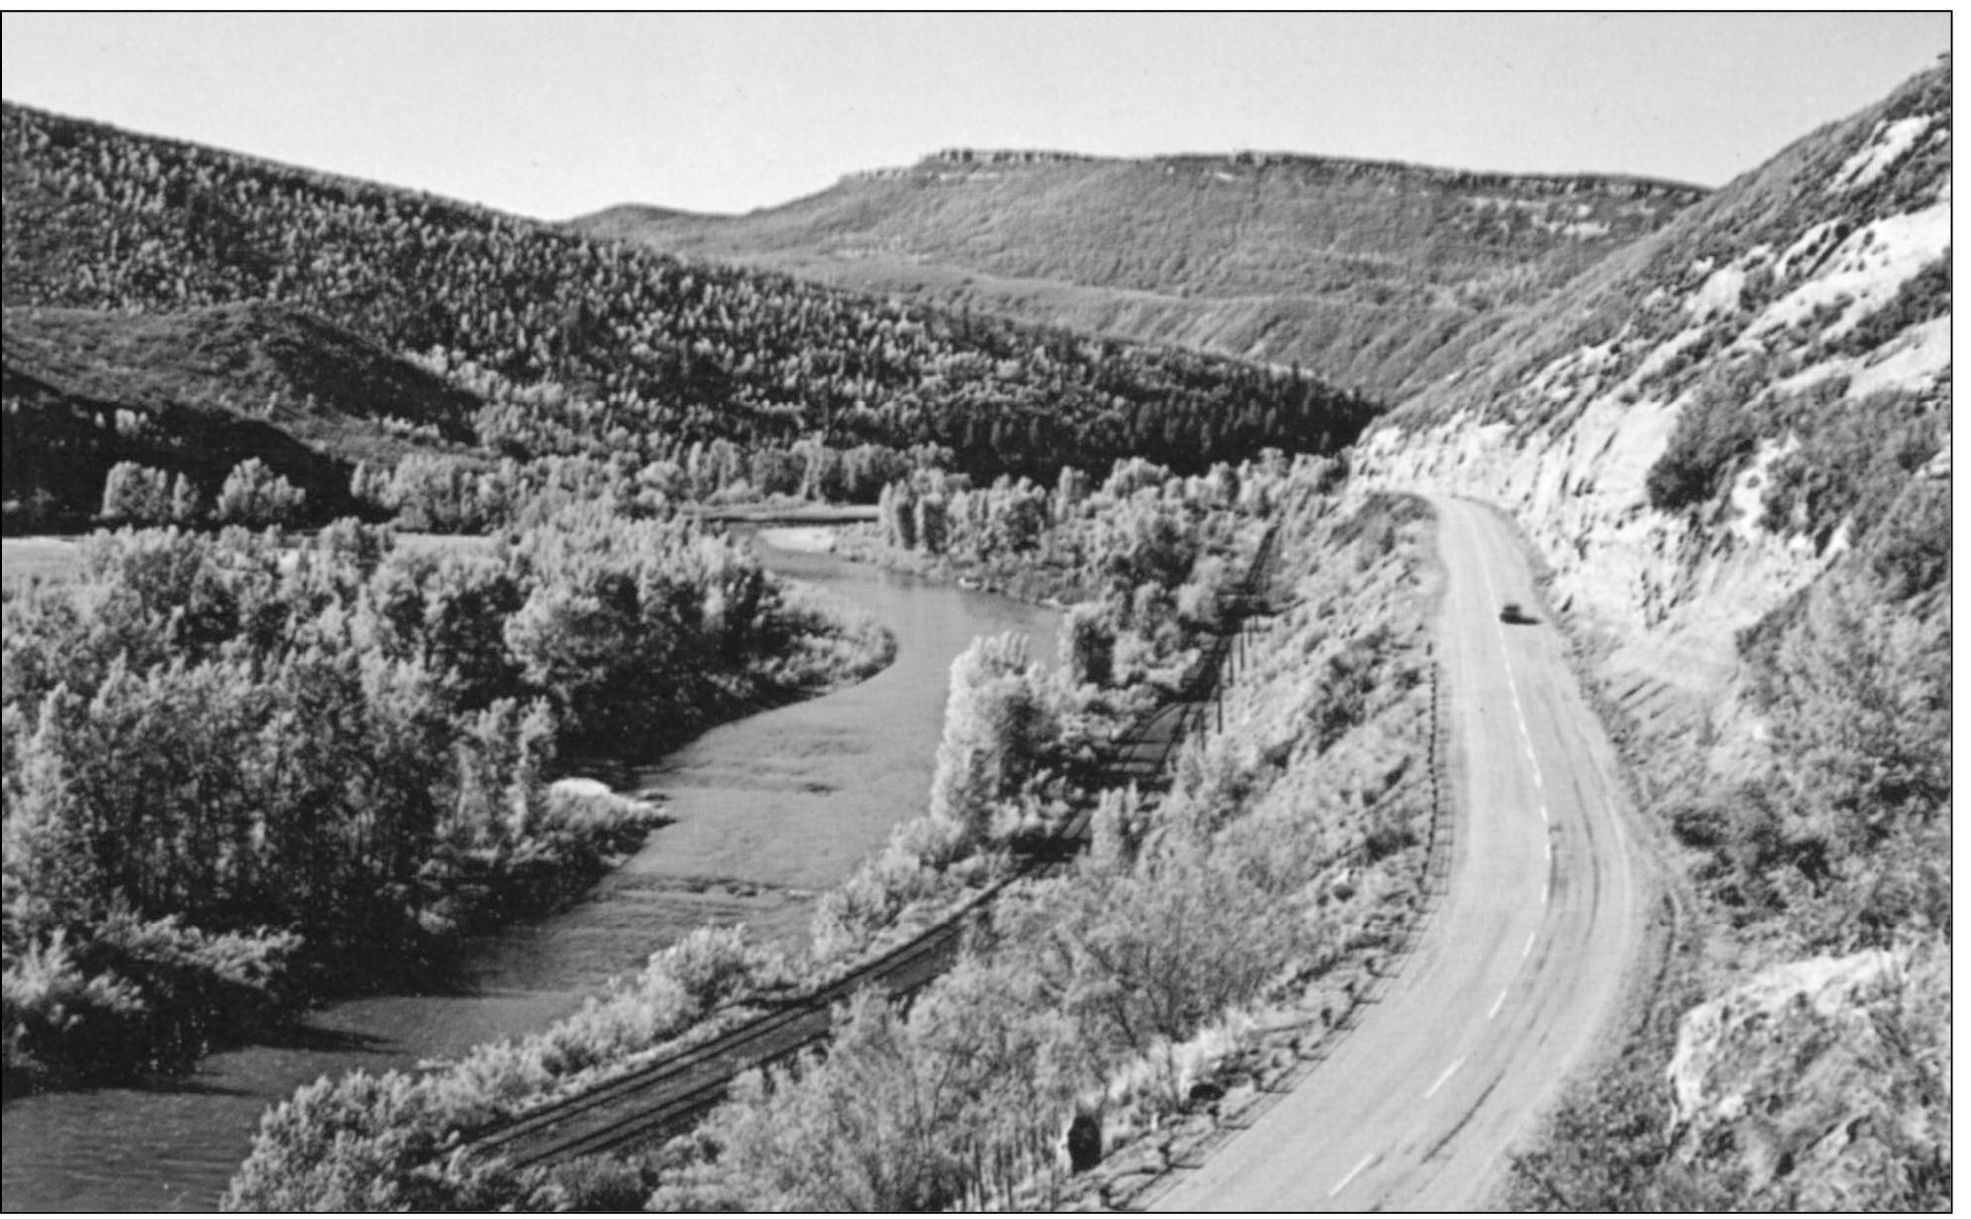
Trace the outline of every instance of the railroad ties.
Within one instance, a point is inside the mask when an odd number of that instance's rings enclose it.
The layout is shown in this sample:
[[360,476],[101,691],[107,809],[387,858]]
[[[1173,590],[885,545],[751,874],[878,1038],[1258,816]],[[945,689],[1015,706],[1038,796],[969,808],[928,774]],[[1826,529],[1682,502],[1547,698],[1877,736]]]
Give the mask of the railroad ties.
[[[469,1134],[463,1150],[476,1157],[501,1157],[517,1167],[542,1166],[652,1143],[684,1131],[719,1103],[734,1079],[746,1070],[784,1061],[829,1037],[835,1007],[866,987],[897,999],[909,997],[957,961],[968,919],[1010,882],[1063,868],[1089,841],[1091,811],[1084,809],[1056,834],[1021,851],[1012,875],[975,895],[965,906],[910,940],[830,983],[703,1042],[580,1092]],[[1179,698],[1145,717],[1111,746],[1094,770],[1098,785],[1157,791],[1167,780],[1171,763],[1184,739],[1215,713],[1222,719],[1221,685],[1228,673],[1244,662],[1243,631],[1248,620],[1278,612],[1262,598],[1273,568],[1276,528],[1269,526],[1240,585],[1220,600],[1221,616],[1228,627],[1215,636],[1198,673]]]

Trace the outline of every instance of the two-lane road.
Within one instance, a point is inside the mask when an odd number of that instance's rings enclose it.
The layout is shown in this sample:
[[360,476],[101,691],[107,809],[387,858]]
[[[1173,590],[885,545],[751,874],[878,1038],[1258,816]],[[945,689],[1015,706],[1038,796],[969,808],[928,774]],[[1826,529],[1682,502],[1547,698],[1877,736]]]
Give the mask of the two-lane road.
[[1505,1166],[1505,1154],[1555,1098],[1565,1076],[1594,1052],[1618,1005],[1623,974],[1643,942],[1645,892],[1638,859],[1622,828],[1614,752],[1567,666],[1559,633],[1547,622],[1508,626],[1498,618],[1505,600],[1535,606],[1533,579],[1509,525],[1470,502],[1432,496],[1448,580],[1438,635],[1460,801],[1448,890],[1431,916],[1417,950],[1365,1017],[1295,1089],[1157,1200],[1159,1210],[1465,1209],[1482,1202]]

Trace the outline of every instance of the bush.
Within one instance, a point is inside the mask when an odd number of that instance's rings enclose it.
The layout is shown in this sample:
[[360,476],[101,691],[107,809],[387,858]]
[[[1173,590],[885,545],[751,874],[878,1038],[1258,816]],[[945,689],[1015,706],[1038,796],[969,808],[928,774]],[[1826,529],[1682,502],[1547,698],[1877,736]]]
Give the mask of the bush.
[[1744,461],[1750,458],[1759,440],[1758,420],[1748,410],[1749,402],[1721,383],[1711,383],[1682,409],[1664,451],[1646,474],[1645,486],[1650,505],[1663,512],[1676,512],[1708,503],[1719,495]]

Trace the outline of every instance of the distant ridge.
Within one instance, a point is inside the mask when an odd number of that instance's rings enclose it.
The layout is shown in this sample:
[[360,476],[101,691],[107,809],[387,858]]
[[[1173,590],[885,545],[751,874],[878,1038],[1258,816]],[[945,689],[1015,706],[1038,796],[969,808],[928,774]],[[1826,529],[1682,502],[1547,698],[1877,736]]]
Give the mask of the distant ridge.
[[1380,398],[1395,399],[1457,368],[1460,353],[1582,270],[1709,196],[1703,186],[1611,174],[1512,174],[1304,154],[1249,151],[1117,159],[1049,149],[944,149],[911,165],[854,173],[815,195],[741,216],[693,216],[662,208],[623,205],[568,222],[585,235],[639,241],[667,252],[762,267],[843,286],[1123,338],[1179,345],[1277,365],[1296,364]]
[[910,166],[856,171],[843,176],[843,181],[892,180],[959,166],[981,167],[1077,165],[1102,162],[1149,164],[1201,172],[1228,165],[1259,170],[1277,169],[1298,170],[1311,177],[1360,178],[1422,181],[1459,189],[1516,188],[1559,194],[1604,194],[1619,198],[1665,199],[1687,207],[1712,193],[1710,188],[1674,180],[1613,173],[1573,173],[1484,171],[1436,167],[1409,162],[1300,153],[1241,150],[1227,154],[1197,153],[1160,154],[1137,158],[1112,158],[1065,151],[1029,149],[983,149],[959,147],[940,150]]

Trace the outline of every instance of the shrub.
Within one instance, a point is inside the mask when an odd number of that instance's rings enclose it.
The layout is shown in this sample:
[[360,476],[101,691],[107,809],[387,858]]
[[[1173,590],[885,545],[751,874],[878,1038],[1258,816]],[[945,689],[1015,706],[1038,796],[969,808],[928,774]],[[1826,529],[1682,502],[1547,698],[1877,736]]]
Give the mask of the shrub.
[[1713,383],[1697,394],[1681,411],[1663,453],[1647,472],[1645,483],[1650,504],[1662,512],[1676,512],[1715,500],[1739,465],[1751,456],[1759,438],[1757,421],[1747,410],[1747,401]]

